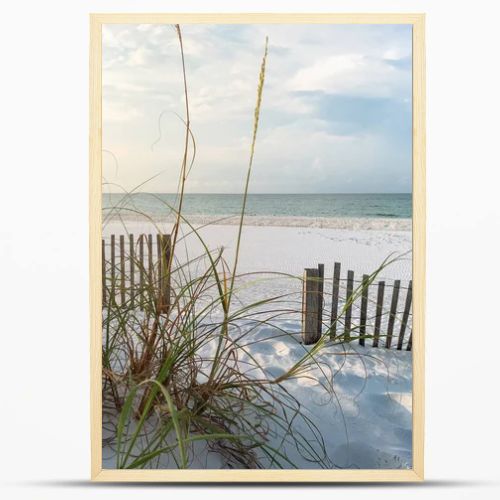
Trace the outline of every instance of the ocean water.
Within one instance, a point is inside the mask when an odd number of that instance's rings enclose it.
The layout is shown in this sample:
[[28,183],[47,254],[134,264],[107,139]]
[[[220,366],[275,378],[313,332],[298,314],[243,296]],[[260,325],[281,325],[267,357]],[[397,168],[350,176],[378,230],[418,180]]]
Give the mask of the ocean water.
[[[412,217],[412,196],[408,193],[400,194],[249,194],[247,201],[246,214],[252,216],[273,217],[303,217],[391,219],[408,219]],[[168,213],[168,206],[176,206],[176,194],[166,194],[135,193],[130,195],[105,193],[103,197],[103,209],[108,210],[120,206],[122,214],[144,213],[152,217],[158,217]],[[217,216],[226,216],[240,214],[243,198],[241,194],[185,194],[183,209],[184,215]]]

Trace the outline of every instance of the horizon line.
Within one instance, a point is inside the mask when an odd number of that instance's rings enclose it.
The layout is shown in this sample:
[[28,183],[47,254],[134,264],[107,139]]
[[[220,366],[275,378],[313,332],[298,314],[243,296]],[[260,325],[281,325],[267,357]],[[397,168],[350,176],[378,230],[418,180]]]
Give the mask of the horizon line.
[[[407,194],[412,195],[412,192],[340,192],[308,193],[286,192],[251,192],[247,195],[341,195],[364,194],[370,195],[387,194],[395,194],[393,195]],[[125,195],[138,194],[162,194],[177,195],[180,193],[161,191],[132,191],[128,192],[126,191],[106,192],[102,191],[102,194],[121,194]],[[185,195],[195,194],[212,195],[245,195],[241,192],[184,192]]]

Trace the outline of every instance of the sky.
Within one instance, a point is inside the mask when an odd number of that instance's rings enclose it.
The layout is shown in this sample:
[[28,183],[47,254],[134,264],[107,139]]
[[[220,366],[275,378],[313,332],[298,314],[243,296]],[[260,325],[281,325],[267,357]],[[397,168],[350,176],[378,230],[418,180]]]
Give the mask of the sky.
[[[411,193],[412,137],[412,100],[411,25],[181,25],[186,66],[191,125],[196,144],[195,161],[187,182],[187,191],[195,193],[239,193],[243,189],[250,149],[258,77],[266,36],[270,40],[261,112],[250,191],[254,193]],[[183,153],[185,108],[180,50],[176,33],[172,25],[104,25],[103,30],[103,175],[106,191],[176,192]]]

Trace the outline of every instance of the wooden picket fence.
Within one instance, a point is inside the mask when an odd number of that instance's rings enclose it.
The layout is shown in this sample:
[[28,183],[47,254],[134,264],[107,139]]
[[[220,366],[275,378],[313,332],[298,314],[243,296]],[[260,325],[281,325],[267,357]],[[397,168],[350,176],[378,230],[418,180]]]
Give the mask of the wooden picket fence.
[[[331,307],[329,321],[323,321],[325,298],[324,285],[325,287],[324,264],[319,264],[317,268],[308,268],[304,270],[302,302],[302,337],[304,344],[314,344],[322,337],[324,328],[330,328],[330,338],[334,340],[341,339],[347,342],[356,340],[363,346],[393,348],[410,351],[412,347],[411,311],[412,305],[412,281],[410,280],[407,287],[402,287],[401,280],[394,280],[391,284],[384,280],[369,284],[369,276],[364,274],[357,287],[353,271],[348,270],[346,278],[341,279],[341,264],[337,262],[334,265],[331,299]],[[400,295],[406,290],[403,311],[398,309]],[[369,307],[370,297],[374,296],[374,287],[376,291],[376,301],[371,300],[373,316],[369,317]],[[355,325],[354,311],[359,308],[359,323]],[[390,307],[385,307],[385,296],[390,297]],[[344,288],[340,285],[345,281],[345,295],[341,297]],[[344,305],[339,313],[341,301]],[[339,329],[343,322],[343,332]],[[399,332],[395,329],[398,322]],[[395,338],[397,333],[397,343]]]
[[[341,278],[341,263],[335,262],[331,284],[331,294],[325,290],[324,264],[319,264],[317,268],[308,268],[304,270],[302,298],[302,339],[305,344],[314,344],[321,338],[324,330],[329,329],[331,340],[358,341],[359,345],[412,350],[411,310],[412,302],[412,280],[404,288],[399,280],[374,282],[368,285],[369,275],[363,274],[361,281],[356,281],[353,270],[348,270],[345,278]],[[104,308],[131,306],[159,308],[160,312],[167,313],[172,303],[172,293],[168,265],[171,255],[171,237],[167,234],[155,234],[156,246],[152,234],[141,234],[136,238],[133,234],[119,235],[112,234],[108,240],[102,239],[102,303]],[[400,297],[407,290],[403,309],[399,311]],[[329,317],[325,320],[325,305],[330,302]],[[390,306],[385,304],[385,299],[390,297]],[[370,315],[370,301],[372,306]]]
[[170,277],[168,273],[168,264],[171,252],[171,236],[166,234],[156,234],[156,250],[153,245],[153,235],[142,234],[136,239],[133,234],[115,236],[113,233],[109,239],[109,244],[102,238],[102,307],[133,306],[138,302],[139,307],[144,308],[147,300],[155,296],[155,307],[159,307],[161,313],[167,313],[171,303],[171,294]]

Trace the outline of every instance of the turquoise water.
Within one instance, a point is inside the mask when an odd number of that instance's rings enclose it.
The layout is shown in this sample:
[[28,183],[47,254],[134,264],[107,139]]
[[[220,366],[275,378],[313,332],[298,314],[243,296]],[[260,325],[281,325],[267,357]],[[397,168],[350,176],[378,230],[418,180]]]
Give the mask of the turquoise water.
[[[302,217],[357,218],[412,218],[412,204],[411,193],[402,194],[252,194],[248,195],[246,214],[258,216]],[[228,216],[237,214],[241,212],[242,194],[187,194],[184,199],[183,214],[190,215]],[[119,206],[145,213],[152,217],[164,215],[166,211],[166,204],[176,205],[176,194],[159,194],[137,193],[132,195],[114,194],[103,194],[103,209]],[[132,214],[129,210],[124,210],[124,214],[128,212]]]

